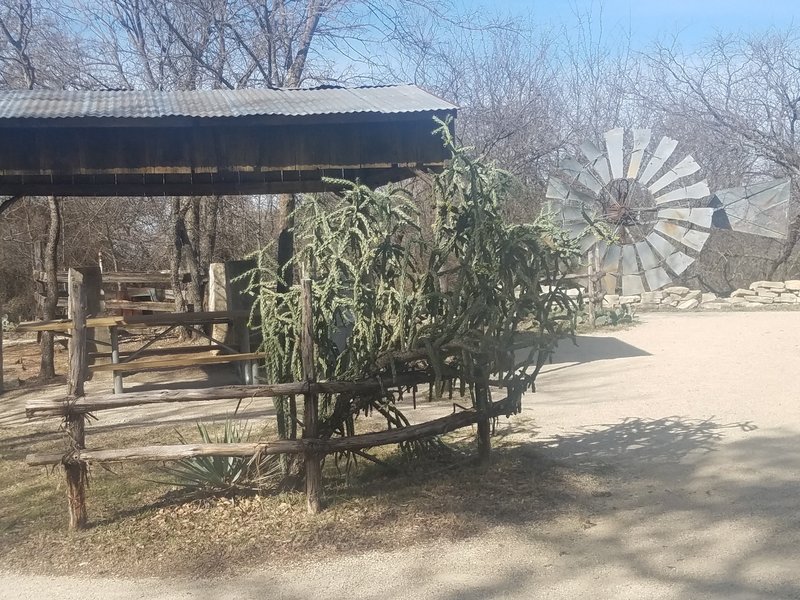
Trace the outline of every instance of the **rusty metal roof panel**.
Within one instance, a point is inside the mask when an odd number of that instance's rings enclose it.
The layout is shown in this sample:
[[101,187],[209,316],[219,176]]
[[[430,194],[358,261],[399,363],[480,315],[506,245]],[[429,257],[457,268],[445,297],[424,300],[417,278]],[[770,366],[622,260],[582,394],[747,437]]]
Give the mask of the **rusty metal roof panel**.
[[155,119],[166,117],[215,118],[254,116],[293,117],[319,115],[424,113],[456,110],[455,106],[413,85],[396,85],[353,88],[326,87],[303,89],[259,89],[180,91],[175,92],[153,91],[107,91],[13,90],[0,92],[0,120],[19,119],[96,118]]

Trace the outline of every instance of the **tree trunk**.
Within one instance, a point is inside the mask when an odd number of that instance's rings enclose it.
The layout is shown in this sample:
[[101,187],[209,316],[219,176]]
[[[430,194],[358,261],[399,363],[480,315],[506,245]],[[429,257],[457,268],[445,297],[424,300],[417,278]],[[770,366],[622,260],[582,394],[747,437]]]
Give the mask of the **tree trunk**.
[[[61,224],[60,203],[57,197],[51,197],[48,202],[49,206],[50,219],[48,229],[48,235],[43,260],[43,264],[46,280],[45,284],[46,298],[43,307],[42,316],[44,320],[52,320],[56,318],[58,299],[57,264],[57,253]],[[40,378],[49,379],[55,377],[54,358],[54,334],[50,332],[42,332],[40,340],[41,351]]]

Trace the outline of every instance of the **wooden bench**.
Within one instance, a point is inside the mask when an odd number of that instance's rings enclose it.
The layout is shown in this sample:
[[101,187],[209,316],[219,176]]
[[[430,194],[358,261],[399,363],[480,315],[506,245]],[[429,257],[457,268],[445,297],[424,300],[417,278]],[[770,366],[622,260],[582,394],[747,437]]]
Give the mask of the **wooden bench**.
[[129,373],[145,371],[167,370],[188,367],[239,362],[243,363],[242,379],[245,384],[254,384],[253,367],[254,361],[266,357],[264,353],[250,352],[252,353],[242,353],[198,356],[194,355],[183,355],[155,358],[138,359],[125,362],[100,364],[88,366],[91,372],[112,372],[115,380],[120,382],[117,392],[121,392],[121,378],[124,373]]

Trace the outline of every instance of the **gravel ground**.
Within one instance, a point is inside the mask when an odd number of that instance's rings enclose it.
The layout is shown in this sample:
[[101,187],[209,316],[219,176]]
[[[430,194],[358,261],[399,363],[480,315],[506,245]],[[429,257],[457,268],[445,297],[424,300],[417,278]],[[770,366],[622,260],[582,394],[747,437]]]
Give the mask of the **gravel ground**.
[[800,313],[792,312],[648,314],[636,328],[581,337],[578,346],[565,345],[538,381],[538,393],[527,398],[525,411],[539,430],[531,432],[529,418],[505,421],[499,431],[518,437],[534,435],[547,456],[593,474],[606,484],[588,506],[583,523],[567,517],[542,524],[499,527],[483,537],[396,552],[357,555],[277,569],[267,564],[257,571],[232,580],[188,581],[49,578],[0,574],[0,598],[123,599],[344,598],[382,599],[420,598],[445,600],[495,598],[681,599],[686,598],[765,599],[800,598],[797,566],[800,562],[800,387]]

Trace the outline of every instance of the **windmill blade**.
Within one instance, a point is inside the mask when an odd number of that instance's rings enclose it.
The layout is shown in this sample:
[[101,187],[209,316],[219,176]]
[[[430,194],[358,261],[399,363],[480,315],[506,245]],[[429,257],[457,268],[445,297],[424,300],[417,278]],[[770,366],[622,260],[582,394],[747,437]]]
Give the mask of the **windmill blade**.
[[580,149],[604,184],[608,184],[611,180],[608,162],[605,156],[594,143],[588,141],[581,144]]
[[733,230],[779,239],[785,239],[788,234],[788,210],[790,205],[791,187],[789,178],[784,178],[750,186],[726,189],[717,192],[716,196],[727,216]]
[[702,227],[711,228],[715,209],[711,208],[670,208],[657,211],[657,215],[659,219],[668,219],[673,220],[686,221]]
[[580,241],[580,251],[582,255],[587,254],[597,243],[597,238],[591,233],[587,233]]
[[560,163],[559,168],[574,181],[578,182],[594,192],[596,194],[601,194],[603,186],[591,172],[582,164],[573,158],[567,158]]
[[638,275],[622,275],[622,292],[624,296],[638,295],[643,293],[646,291],[642,277]]
[[646,186],[650,181],[660,170],[673,153],[677,146],[678,142],[665,136],[661,139],[648,164],[638,180],[642,186]]
[[700,199],[710,195],[710,190],[705,180],[686,187],[679,188],[655,199],[656,205],[660,205],[683,200]]
[[622,245],[622,258],[621,271],[623,275],[633,274],[639,272],[638,263],[637,263],[635,247],[631,244]]
[[682,252],[678,251],[664,259],[667,265],[676,275],[680,275],[696,260]]
[[648,270],[653,269],[659,266],[660,261],[646,241],[640,241],[635,244],[636,252],[643,269]]
[[620,128],[615,128],[605,133],[605,137],[608,160],[610,167],[612,179],[623,179],[623,157],[624,129]]
[[594,197],[578,190],[573,189],[556,177],[550,177],[548,181],[548,186],[546,194],[547,199],[555,200],[574,205],[591,205],[597,201]]
[[681,241],[686,246],[698,252],[702,251],[711,233],[691,229],[687,233]]
[[618,245],[613,245],[608,247],[607,251],[603,257],[601,265],[601,270],[607,273],[616,272],[619,270],[619,265],[621,254],[621,249]]
[[654,230],[659,232],[698,252],[702,250],[710,234],[696,230],[692,230],[677,224],[667,221],[660,221],[655,224]]
[[645,271],[644,275],[650,290],[654,291],[672,283],[672,279],[663,267],[659,266],[658,267]]
[[666,258],[675,252],[676,248],[668,241],[663,237],[654,232],[652,232],[645,237],[648,242],[662,258]]
[[645,150],[649,146],[651,139],[651,130],[647,129],[633,129],[634,144],[627,173],[627,178],[635,180],[638,176]]
[[648,188],[651,193],[655,194],[679,179],[693,174],[700,170],[700,166],[690,154],[683,159],[680,163],[671,169]]
[[551,200],[548,204],[549,212],[554,214],[559,218],[560,222],[565,223],[581,222],[585,224],[585,220],[580,209],[574,206],[566,205],[562,202],[558,200]]

